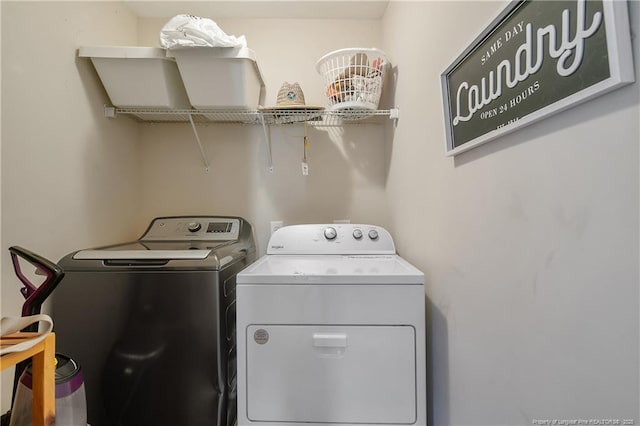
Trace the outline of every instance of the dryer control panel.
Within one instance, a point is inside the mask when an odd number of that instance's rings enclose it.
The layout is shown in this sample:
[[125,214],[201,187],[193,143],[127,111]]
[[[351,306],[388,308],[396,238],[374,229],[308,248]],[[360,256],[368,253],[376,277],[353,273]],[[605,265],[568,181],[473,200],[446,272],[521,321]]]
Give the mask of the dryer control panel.
[[195,217],[173,217],[155,218],[141,239],[143,241],[192,241],[196,240],[205,241],[222,241],[237,240],[240,232],[241,220],[238,218],[216,217],[199,216]]
[[267,254],[282,255],[330,254],[343,255],[365,255],[396,254],[392,236],[382,227],[364,224],[308,224],[282,227],[272,234],[268,245]]

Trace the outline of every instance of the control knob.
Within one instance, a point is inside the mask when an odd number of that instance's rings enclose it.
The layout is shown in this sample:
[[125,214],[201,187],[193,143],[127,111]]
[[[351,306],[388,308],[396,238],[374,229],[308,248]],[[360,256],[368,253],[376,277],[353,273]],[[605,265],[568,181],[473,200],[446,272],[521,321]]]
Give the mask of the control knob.
[[361,230],[359,229],[355,229],[353,232],[353,236],[356,240],[360,240],[363,236],[363,234]]
[[369,239],[370,238],[372,240],[377,240],[379,235],[378,234],[377,230],[373,229],[368,232]]
[[190,222],[187,226],[188,231],[193,233],[199,231],[201,228],[201,224],[197,222]]
[[324,231],[324,235],[327,240],[334,240],[337,236],[337,232],[335,228],[331,227],[327,227]]

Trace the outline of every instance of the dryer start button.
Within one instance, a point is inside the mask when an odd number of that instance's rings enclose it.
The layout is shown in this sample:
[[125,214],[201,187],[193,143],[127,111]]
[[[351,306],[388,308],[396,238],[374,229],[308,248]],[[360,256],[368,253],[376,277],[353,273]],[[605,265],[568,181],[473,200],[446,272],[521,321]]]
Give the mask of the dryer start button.
[[324,235],[327,240],[334,240],[337,236],[337,232],[335,228],[331,227],[327,227],[324,231]]

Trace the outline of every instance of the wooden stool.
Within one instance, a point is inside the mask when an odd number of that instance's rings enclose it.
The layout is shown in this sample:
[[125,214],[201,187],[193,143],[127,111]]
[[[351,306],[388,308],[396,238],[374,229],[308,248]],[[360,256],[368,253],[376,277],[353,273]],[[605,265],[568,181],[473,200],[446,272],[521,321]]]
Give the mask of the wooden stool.
[[[0,357],[0,370],[3,370],[29,358],[32,358],[33,394],[33,426],[55,426],[55,333],[50,333],[46,338],[34,346],[24,351],[5,354]],[[14,345],[25,341],[39,334],[20,332],[1,337],[0,343],[2,347]]]

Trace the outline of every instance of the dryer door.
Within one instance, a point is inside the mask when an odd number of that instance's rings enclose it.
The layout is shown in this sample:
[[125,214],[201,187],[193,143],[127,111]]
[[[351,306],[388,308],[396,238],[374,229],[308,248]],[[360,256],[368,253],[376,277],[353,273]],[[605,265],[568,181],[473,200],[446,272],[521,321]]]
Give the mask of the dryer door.
[[416,422],[416,362],[415,329],[410,326],[326,326],[291,325],[252,325],[247,328],[247,417],[253,421],[333,423],[368,423],[411,424]]

